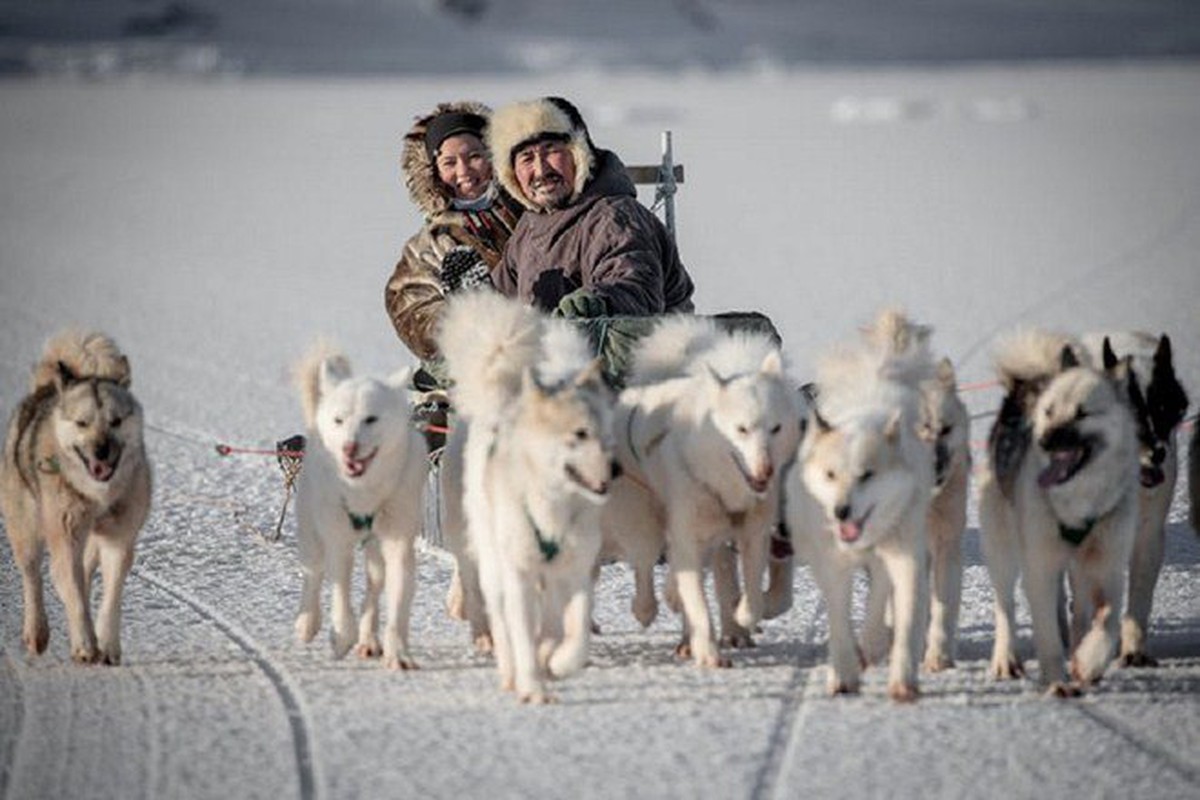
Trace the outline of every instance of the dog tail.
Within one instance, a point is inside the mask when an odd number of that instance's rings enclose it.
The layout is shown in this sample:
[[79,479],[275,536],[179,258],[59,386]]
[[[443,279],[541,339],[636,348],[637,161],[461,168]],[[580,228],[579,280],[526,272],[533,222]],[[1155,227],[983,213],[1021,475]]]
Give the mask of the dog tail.
[[643,386],[690,374],[690,367],[695,364],[700,355],[712,350],[718,339],[717,327],[707,318],[688,315],[675,315],[665,319],[638,344],[627,382],[627,386]]
[[535,367],[543,355],[541,342],[545,318],[533,308],[493,292],[477,291],[453,295],[447,303],[438,334],[439,349],[445,358],[449,374],[454,383],[452,398],[457,410],[469,417],[496,413],[520,393],[523,370]]
[[935,369],[930,347],[931,327],[914,322],[904,312],[897,309],[886,309],[878,314],[875,320],[863,330],[864,341],[880,356],[880,376],[914,386],[935,376]]
[[101,332],[85,332],[71,329],[60,332],[47,341],[40,360],[34,367],[30,386],[32,394],[54,385],[64,367],[78,378],[100,378],[114,381],[127,387],[131,379],[130,363],[111,338]]
[[1090,364],[1090,358],[1082,346],[1074,339],[1064,334],[1037,329],[1024,328],[1013,332],[999,340],[993,351],[993,361],[997,377],[1008,391],[1012,392],[1019,384],[1041,383],[1062,371],[1063,349],[1070,349],[1079,363]]
[[347,377],[351,374],[351,365],[347,357],[326,340],[318,340],[310,349],[296,366],[293,373],[294,382],[299,392],[305,423],[311,429],[315,428],[317,411],[322,393],[322,371],[326,370],[338,376]]

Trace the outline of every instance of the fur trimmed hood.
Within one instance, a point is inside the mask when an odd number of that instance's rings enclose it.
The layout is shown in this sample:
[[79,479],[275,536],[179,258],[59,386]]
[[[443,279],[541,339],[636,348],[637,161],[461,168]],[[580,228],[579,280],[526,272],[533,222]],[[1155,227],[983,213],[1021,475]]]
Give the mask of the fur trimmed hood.
[[482,103],[471,101],[457,101],[438,104],[432,111],[417,118],[412,127],[404,136],[401,158],[401,168],[404,181],[413,202],[427,219],[450,210],[451,196],[438,177],[435,164],[430,157],[425,145],[426,130],[432,120],[446,112],[467,112],[487,118],[491,118],[491,109]]
[[506,192],[531,211],[540,212],[544,210],[530,201],[521,190],[515,174],[512,155],[518,146],[546,134],[557,134],[565,136],[574,161],[576,172],[571,201],[577,199],[593,175],[596,157],[588,132],[582,119],[570,104],[555,98],[544,97],[535,100],[515,103],[499,109],[492,115],[487,134],[487,143],[493,155],[493,166],[497,179]]

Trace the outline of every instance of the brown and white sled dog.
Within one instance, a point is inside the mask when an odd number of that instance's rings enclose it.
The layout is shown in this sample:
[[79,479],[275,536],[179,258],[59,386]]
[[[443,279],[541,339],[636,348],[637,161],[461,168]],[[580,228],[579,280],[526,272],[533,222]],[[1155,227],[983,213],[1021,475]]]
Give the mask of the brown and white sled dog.
[[[1057,696],[1071,695],[1100,678],[1116,652],[1124,591],[1124,576],[1134,538],[1138,511],[1138,444],[1128,398],[1128,364],[1123,362],[1103,371],[1091,367],[1079,344],[1062,336],[1039,331],[1022,331],[1001,342],[996,351],[996,371],[1007,392],[989,440],[989,468],[981,482],[981,530],[985,556],[996,594],[996,633],[991,670],[995,677],[1012,677],[1021,673],[1013,636],[1014,589],[1018,573],[1022,574],[1030,611],[1041,683]],[[1067,680],[1059,607],[1065,574],[1072,588],[1076,635],[1070,662],[1071,685]]]
[[[1121,623],[1120,659],[1123,666],[1154,666],[1157,662],[1146,652],[1146,639],[1155,588],[1163,562],[1166,519],[1173,496],[1178,472],[1178,452],[1175,432],[1187,412],[1188,398],[1174,371],[1171,342],[1166,335],[1158,337],[1138,332],[1123,332],[1109,335],[1089,334],[1082,338],[1092,362],[1111,370],[1119,358],[1131,357],[1133,373],[1129,377],[1129,398],[1134,413],[1138,441],[1140,482],[1138,524],[1129,564],[1127,604]],[[1106,350],[1103,343],[1107,337],[1111,346]]]
[[[120,623],[123,587],[133,561],[136,538],[148,515],[151,498],[150,468],[143,448],[143,412],[131,391],[129,362],[109,337],[99,333],[64,332],[51,338],[34,370],[30,392],[11,416],[0,474],[0,500],[14,557],[23,579],[24,599],[23,641],[31,655],[45,651],[49,638],[41,574],[42,552],[49,549],[51,579],[64,606],[72,657],[76,662],[118,664],[121,659]],[[102,577],[103,592],[94,625],[90,604],[90,584],[98,568]]]
[[800,401],[786,379],[782,355],[775,343],[763,335],[722,333],[707,319],[683,316],[666,320],[639,344],[627,389],[620,395],[614,427],[622,472],[604,516],[606,549],[633,565],[638,583],[633,612],[646,625],[656,613],[651,570],[665,545],[674,595],[683,612],[685,627],[680,654],[693,657],[698,665],[708,667],[729,665],[717,648],[703,585],[703,568],[720,547],[733,543],[741,562],[744,591],[723,631],[728,636],[749,632],[763,615],[763,581],[770,533],[778,519],[780,474],[797,450],[800,427]]
[[[407,368],[383,379],[353,375],[347,358],[322,346],[316,346],[295,371],[310,441],[298,482],[296,507],[303,588],[295,628],[298,639],[308,643],[321,628],[321,586],[327,576],[331,585],[331,644],[335,656],[341,658],[354,646],[359,657],[383,656],[383,664],[390,669],[411,669],[417,666],[409,651],[409,622],[416,581],[414,544],[422,523],[422,493],[428,470],[425,443],[410,421]],[[366,589],[356,627],[351,598],[352,574],[356,547],[364,551]],[[381,592],[387,600],[382,648],[377,636]]]
[[591,633],[592,573],[601,544],[600,515],[612,481],[611,395],[581,333],[567,323],[545,317],[533,309],[488,291],[458,295],[449,302],[438,339],[454,384],[453,401],[467,429],[463,463],[463,497],[468,543],[475,556],[503,690],[515,690],[521,702],[542,703],[554,700],[545,686],[545,677],[562,678],[579,671],[586,663]]
[[[888,676],[888,695],[899,702],[915,700],[918,692],[918,662],[921,657],[929,589],[927,577],[927,522],[934,482],[934,457],[929,443],[919,434],[922,421],[921,383],[934,372],[925,337],[917,335],[902,314],[889,311],[877,317],[867,341],[836,350],[818,362],[817,395],[797,462],[785,481],[785,514],[797,556],[808,562],[826,598],[829,611],[830,692],[837,694],[858,692],[861,654],[856,646],[851,619],[852,578],[858,567],[885,571],[891,596],[876,599],[891,605],[894,626]],[[878,632],[864,631],[864,638],[874,638]]]

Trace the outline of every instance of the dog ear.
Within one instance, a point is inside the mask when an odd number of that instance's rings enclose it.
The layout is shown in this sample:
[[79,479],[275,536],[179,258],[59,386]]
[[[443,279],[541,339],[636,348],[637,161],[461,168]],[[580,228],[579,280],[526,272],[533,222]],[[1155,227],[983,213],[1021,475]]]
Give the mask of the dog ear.
[[760,373],[768,375],[782,375],[783,371],[783,366],[782,355],[779,350],[772,348],[764,358],[760,366]]
[[131,385],[131,367],[127,356],[121,355],[119,359],[120,366],[118,384],[124,388],[128,389]]
[[1105,370],[1110,370],[1117,364],[1119,360],[1114,351],[1109,337],[1105,336],[1103,340],[1102,351],[1102,356],[1103,366]]
[[1060,354],[1060,367],[1062,371],[1079,367],[1080,363],[1074,349],[1069,345],[1064,345]]
[[60,360],[56,365],[55,380],[56,388],[60,394],[68,389],[72,386],[80,381],[79,376],[73,371],[69,365]]
[[936,370],[936,377],[943,388],[947,389],[951,389],[955,388],[956,382],[956,374],[952,363],[949,358],[944,357],[937,363]]
[[603,359],[599,357],[591,360],[587,366],[577,374],[573,382],[573,387],[578,388],[603,382]]
[[543,398],[547,395],[547,391],[539,382],[533,369],[529,367],[525,367],[522,371],[522,376],[521,395],[539,399]]
[[900,425],[903,415],[901,410],[897,408],[891,411],[884,425],[884,433],[885,437],[889,443],[895,443],[899,437],[901,425]]
[[1160,371],[1173,373],[1172,356],[1172,346],[1171,341],[1168,335],[1164,333],[1160,337],[1153,359],[1155,373],[1158,374]]
[[1119,396],[1126,396],[1128,392],[1128,384],[1133,373],[1132,366],[1132,356],[1127,356],[1121,359],[1114,365],[1105,369],[1105,373],[1116,388],[1118,392]]
[[712,364],[705,363],[705,369],[706,373],[715,383],[717,387],[722,388],[731,381],[719,374],[711,365]]

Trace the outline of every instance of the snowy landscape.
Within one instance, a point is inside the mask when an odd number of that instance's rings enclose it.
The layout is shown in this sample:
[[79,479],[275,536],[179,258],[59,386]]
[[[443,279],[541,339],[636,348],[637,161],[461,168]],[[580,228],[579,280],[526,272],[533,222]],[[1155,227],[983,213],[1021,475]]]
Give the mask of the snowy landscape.
[[[732,652],[732,669],[701,670],[674,657],[679,622],[665,611],[644,631],[629,613],[633,577],[623,565],[604,568],[596,589],[597,636],[587,669],[556,687],[559,705],[526,708],[499,690],[492,661],[473,654],[466,626],[445,614],[451,558],[429,543],[420,552],[412,641],[418,672],[387,672],[376,662],[332,659],[325,634],[303,646],[292,635],[300,588],[293,516],[270,542],[284,498],[282,474],[270,455],[217,455],[216,444],[261,451],[303,428],[288,370],[320,335],[341,344],[360,372],[388,372],[411,362],[383,311],[383,287],[403,243],[421,223],[398,177],[401,134],[438,101],[470,97],[495,105],[552,93],[574,100],[598,142],[632,163],[655,163],[665,129],[687,174],[677,199],[679,250],[696,283],[698,311],[762,310],[779,326],[796,384],[810,379],[816,356],[891,305],[934,327],[934,348],[954,360],[980,444],[998,404],[990,357],[996,337],[1022,324],[1072,331],[1139,329],[1172,335],[1177,371],[1194,399],[1180,441],[1191,438],[1200,388],[1200,10],[1182,0],[998,0],[788,3],[781,0],[578,3],[547,0],[202,0],[0,1],[0,411],[7,420],[48,335],[70,325],[107,331],[131,357],[134,389],[145,408],[155,496],[126,594],[121,667],[72,665],[58,597],[49,591],[50,650],[34,659],[20,645],[20,581],[7,540],[0,540],[0,798],[743,797],[1200,797],[1200,541],[1190,527],[1185,475],[1180,472],[1148,644],[1159,668],[1116,669],[1080,700],[1044,699],[1035,681],[991,681],[992,598],[971,503],[957,667],[922,679],[918,704],[888,702],[883,669],[868,670],[860,697],[825,695],[826,613],[808,568],[797,569],[793,610],[763,624],[757,648]],[[1019,644],[1036,678],[1023,604]]]

